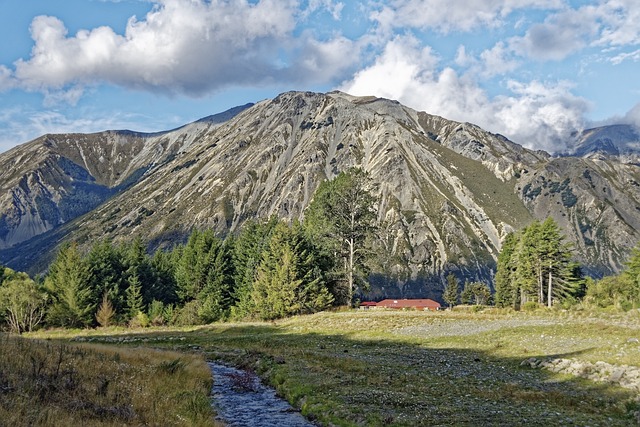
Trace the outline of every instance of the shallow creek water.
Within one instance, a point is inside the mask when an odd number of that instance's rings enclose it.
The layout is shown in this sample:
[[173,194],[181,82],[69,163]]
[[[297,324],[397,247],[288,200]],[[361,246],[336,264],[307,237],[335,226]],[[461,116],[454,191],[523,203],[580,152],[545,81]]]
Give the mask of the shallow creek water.
[[214,378],[214,384],[212,390],[212,404],[218,415],[218,420],[230,427],[266,427],[275,426],[298,427],[310,427],[314,426],[284,400],[278,397],[273,389],[262,384],[257,376],[251,373],[216,363],[208,362]]

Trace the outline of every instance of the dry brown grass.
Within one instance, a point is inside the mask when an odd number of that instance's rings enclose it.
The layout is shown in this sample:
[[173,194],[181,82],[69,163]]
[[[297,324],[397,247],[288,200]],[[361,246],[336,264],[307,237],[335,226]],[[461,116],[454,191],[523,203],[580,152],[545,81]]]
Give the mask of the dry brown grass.
[[75,425],[108,426],[117,425],[213,425],[213,414],[208,397],[212,385],[210,371],[204,360],[198,356],[141,348],[119,348],[103,346],[68,344],[3,335],[0,341],[0,424],[16,426],[27,425],[64,426]]

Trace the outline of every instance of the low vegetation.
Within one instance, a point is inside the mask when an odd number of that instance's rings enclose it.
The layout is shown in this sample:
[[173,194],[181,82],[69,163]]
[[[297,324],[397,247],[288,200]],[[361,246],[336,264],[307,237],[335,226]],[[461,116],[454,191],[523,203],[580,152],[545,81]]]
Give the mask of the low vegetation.
[[466,282],[462,290],[454,269],[446,277],[442,297],[450,309],[444,312],[353,310],[357,298],[365,295],[374,242],[374,202],[367,189],[366,174],[353,170],[320,187],[303,223],[288,224],[275,218],[247,224],[238,234],[221,239],[210,230],[194,231],[185,244],[149,255],[142,240],[117,246],[109,242],[96,242],[88,253],[82,253],[73,243],[63,247],[45,277],[34,278],[0,267],[0,326],[31,339],[0,336],[0,419],[9,424],[50,425],[88,424],[93,425],[210,425],[213,421],[208,395],[212,376],[203,359],[222,360],[258,373],[309,418],[323,425],[622,425],[640,420],[638,389],[618,387],[619,381],[593,381],[531,367],[547,360],[572,359],[614,368],[618,379],[624,375],[624,365],[640,365],[640,245],[633,252],[622,274],[598,280],[583,276],[554,220],[535,222],[506,238],[498,260],[495,283]]
[[619,366],[638,363],[640,357],[640,314],[633,312],[603,317],[585,312],[572,313],[543,309],[527,313],[487,308],[477,313],[462,309],[442,312],[351,310],[293,317],[275,322],[221,323],[186,330],[155,328],[115,334],[107,330],[67,332],[66,338],[89,343],[135,347],[150,346],[176,351],[198,352],[213,360],[221,360],[258,373],[306,416],[322,425],[354,426],[359,425],[389,425],[402,426],[425,425],[561,425],[620,426],[633,424],[640,410],[638,393],[607,382],[595,382],[522,365],[523,360],[565,357],[594,363],[601,361]]
[[213,414],[208,397],[212,382],[209,369],[202,357],[187,354],[139,348],[120,348],[101,346],[72,344],[0,335],[0,425],[36,425],[59,426],[84,425],[106,426],[137,425],[208,426],[213,424]]

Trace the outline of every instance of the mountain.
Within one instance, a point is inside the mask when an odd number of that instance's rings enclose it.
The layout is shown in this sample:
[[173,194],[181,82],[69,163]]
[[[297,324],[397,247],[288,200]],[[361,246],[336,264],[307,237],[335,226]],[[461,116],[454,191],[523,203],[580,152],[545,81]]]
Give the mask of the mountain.
[[585,130],[576,135],[575,139],[570,146],[566,154],[568,155],[589,158],[601,158],[614,157],[625,163],[631,163],[640,164],[640,133],[637,128],[630,125],[619,124],[600,127]]
[[91,134],[76,134],[46,135],[0,155],[0,249],[7,249],[55,228],[92,210],[105,201],[128,188],[142,178],[146,172],[169,160],[194,142],[200,134],[224,122],[253,104],[248,104],[179,128],[173,131],[148,134],[126,131],[110,131]]
[[[47,135],[1,155],[0,165],[21,164],[9,180],[2,177],[3,193],[13,194],[0,202],[2,224],[0,260],[15,268],[41,272],[50,258],[54,246],[70,238],[84,245],[104,237],[117,241],[140,236],[158,248],[180,241],[195,227],[212,227],[221,235],[237,230],[246,220],[273,215],[291,219],[301,218],[319,183],[350,167],[359,166],[369,172],[378,189],[382,263],[372,277],[377,289],[389,296],[435,296],[441,291],[441,279],[449,270],[471,279],[491,279],[502,237],[538,218],[554,217],[574,244],[588,271],[601,274],[619,270],[629,250],[640,238],[640,174],[637,166],[608,158],[552,157],[545,152],[529,150],[469,123],[460,123],[411,109],[393,101],[371,97],[356,97],[335,91],[328,94],[289,92],[222,116],[220,120],[202,120],[169,132],[149,135],[129,132],[105,132],[96,135]],[[79,198],[82,209],[71,211],[64,207]]]

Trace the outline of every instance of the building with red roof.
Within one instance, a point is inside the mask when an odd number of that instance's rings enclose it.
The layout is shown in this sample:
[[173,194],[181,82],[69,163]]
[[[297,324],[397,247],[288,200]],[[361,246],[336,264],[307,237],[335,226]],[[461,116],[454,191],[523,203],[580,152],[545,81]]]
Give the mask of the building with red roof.
[[438,310],[441,308],[441,304],[436,301],[429,299],[386,299],[377,303],[375,307],[380,308],[405,309],[428,310]]

